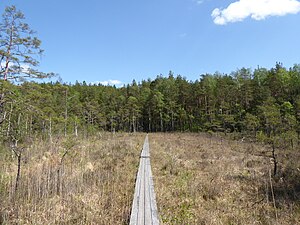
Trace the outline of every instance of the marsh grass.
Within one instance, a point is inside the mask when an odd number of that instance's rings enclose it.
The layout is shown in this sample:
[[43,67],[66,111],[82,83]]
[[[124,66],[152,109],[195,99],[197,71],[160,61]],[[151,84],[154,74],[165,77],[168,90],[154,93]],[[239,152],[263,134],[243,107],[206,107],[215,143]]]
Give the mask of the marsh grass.
[[183,133],[165,134],[153,134],[149,135],[151,154],[151,162],[154,178],[158,208],[161,219],[164,224],[268,224],[300,224],[300,186],[299,157],[296,152],[281,151],[279,156],[281,173],[276,177],[269,177],[270,171],[273,167],[270,152],[268,148],[256,144],[230,140],[212,135]]
[[65,138],[53,137],[53,142],[36,139],[24,150],[21,167],[21,176],[18,190],[15,193],[14,186],[17,167],[16,160],[7,149],[1,149],[0,170],[0,224],[127,224],[129,220],[134,189],[135,177],[139,159],[139,154],[143,144],[144,134],[122,134],[100,133],[98,135],[88,138]]
[[[273,166],[271,161],[270,149],[256,144],[230,140],[219,136],[208,134],[174,133],[157,133],[149,135],[151,162],[159,214],[163,224],[271,224],[300,224],[300,154],[296,151],[283,150],[278,151],[279,167],[279,174],[275,177],[270,177]],[[1,145],[0,152],[0,224],[128,224],[129,220],[140,151],[146,134],[106,133],[100,133],[89,138],[53,137],[51,142],[47,140],[35,139],[28,142],[22,156],[20,184],[16,193],[15,185],[17,166],[16,159],[7,147]]]

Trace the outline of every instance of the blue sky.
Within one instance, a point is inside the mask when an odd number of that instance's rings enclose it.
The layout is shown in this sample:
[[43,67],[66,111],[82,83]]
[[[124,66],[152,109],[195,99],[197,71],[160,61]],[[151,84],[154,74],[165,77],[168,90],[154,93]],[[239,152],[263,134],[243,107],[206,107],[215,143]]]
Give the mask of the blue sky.
[[276,62],[282,62],[287,68],[300,61],[300,3],[296,0],[197,0],[153,0],[149,1],[127,0],[53,0],[49,1],[33,0],[0,0],[0,9],[2,13],[5,6],[13,4],[25,14],[27,23],[37,32],[37,36],[42,40],[42,47],[45,51],[41,61],[40,69],[46,72],[54,72],[59,74],[63,81],[72,83],[76,81],[97,82],[119,81],[123,83],[129,83],[134,79],[138,81],[149,78],[154,78],[160,74],[167,75],[171,69],[175,75],[180,74],[190,80],[197,80],[201,74],[218,72],[229,73],[239,68],[244,67],[255,69],[258,65],[262,67],[270,68],[274,66]]

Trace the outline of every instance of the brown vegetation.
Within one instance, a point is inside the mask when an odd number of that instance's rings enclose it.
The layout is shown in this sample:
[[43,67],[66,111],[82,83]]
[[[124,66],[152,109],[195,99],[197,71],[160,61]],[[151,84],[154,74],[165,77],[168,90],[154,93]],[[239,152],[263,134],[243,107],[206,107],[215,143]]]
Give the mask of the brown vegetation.
[[[278,149],[278,171],[277,176],[273,176],[272,148],[267,148],[256,144],[230,140],[210,134],[172,133],[154,133],[149,135],[151,162],[154,180],[158,209],[161,221],[166,224],[300,224],[300,176],[299,153],[295,150],[286,150]],[[140,151],[146,134],[106,133],[100,133],[90,138],[58,138],[53,137],[52,141],[38,139],[30,142],[25,146],[18,146],[22,151],[20,179],[16,190],[16,179],[18,168],[18,160],[14,153],[2,147],[0,151],[0,224],[128,224],[129,220]]]
[[139,160],[139,154],[143,144],[144,134],[133,135],[125,134],[118,134],[101,133],[89,139],[53,138],[53,142],[47,141],[35,141],[23,151],[21,166],[21,174],[17,191],[15,193],[15,186],[17,167],[17,159],[5,149],[1,149],[0,168],[0,224],[123,224],[127,224],[130,217],[131,206],[134,189],[135,176]]
[[271,159],[272,154],[270,149],[254,144],[227,140],[223,138],[204,134],[188,134],[153,134],[149,135],[151,154],[151,163],[153,172],[159,213],[164,224],[289,224],[300,224],[300,189],[299,180],[300,176],[299,167],[299,157],[294,153],[282,152],[278,155],[280,171],[277,177],[271,177],[273,167]]

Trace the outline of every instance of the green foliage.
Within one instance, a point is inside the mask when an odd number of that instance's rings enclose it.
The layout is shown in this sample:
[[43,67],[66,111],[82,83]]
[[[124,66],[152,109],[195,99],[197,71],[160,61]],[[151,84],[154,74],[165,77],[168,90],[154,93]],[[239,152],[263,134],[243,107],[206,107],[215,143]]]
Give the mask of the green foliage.
[[[279,78],[289,72],[281,66],[276,74],[277,69],[265,70],[256,70],[253,75],[250,70],[246,69],[239,70],[230,76],[217,74],[211,75],[203,75],[201,81],[189,82],[181,76],[174,78],[173,74],[167,78],[159,76],[153,81],[144,81],[138,84],[134,81],[131,85],[120,88],[82,84],[68,85],[58,83],[40,84],[26,82],[19,86],[15,86],[9,83],[5,83],[16,94],[10,95],[14,99],[14,116],[18,118],[17,111],[22,112],[20,116],[28,121],[24,125],[28,131],[31,126],[31,131],[46,132],[49,128],[51,119],[52,131],[58,133],[66,126],[67,132],[72,133],[75,125],[81,130],[91,131],[95,129],[134,131],[141,130],[148,131],[189,130],[194,131],[199,130],[232,131],[248,131],[252,133],[261,130],[270,136],[271,132],[276,132],[284,123],[286,130],[297,125],[299,102],[290,100],[298,97],[282,99],[283,94],[272,96],[271,91],[256,92],[261,86],[263,90],[273,89],[267,85],[274,82],[274,76],[283,82],[288,82],[285,87],[295,88],[294,84],[290,87],[287,77]],[[253,99],[263,99],[258,101]],[[6,110],[9,111],[8,104]]]
[[[57,83],[43,83],[25,82],[19,85],[15,85],[7,81],[1,81],[2,93],[6,92],[4,112],[6,119],[1,125],[2,140],[12,134],[17,138],[42,134],[45,138],[55,134],[91,135],[100,130],[133,132],[138,131],[194,131],[237,132],[254,138],[265,143],[273,143],[277,137],[293,146],[300,133],[300,93],[296,92],[300,87],[299,70],[297,66],[287,70],[283,66],[277,66],[269,70],[261,68],[252,72],[247,69],[238,70],[230,75],[210,74],[203,75],[200,80],[191,83],[181,76],[174,77],[171,73],[168,78],[159,76],[153,81],[149,80],[131,84],[120,88],[100,85],[90,85],[78,83],[71,85]],[[275,89],[271,85],[278,85],[285,89]]]
[[10,79],[21,81],[23,81],[27,78],[40,78],[49,77],[55,75],[52,73],[44,73],[37,70],[36,68],[39,64],[38,58],[44,51],[40,48],[41,42],[38,38],[34,36],[34,31],[30,29],[29,25],[23,21],[26,19],[24,15],[21,11],[17,10],[15,6],[9,6],[5,8],[5,11],[2,17],[2,21],[0,24],[0,30],[1,34],[0,39],[0,77],[5,80]]
[[250,131],[256,131],[254,130],[258,129],[259,125],[259,118],[258,120],[257,116],[252,115],[251,113],[246,113],[245,119],[246,129]]

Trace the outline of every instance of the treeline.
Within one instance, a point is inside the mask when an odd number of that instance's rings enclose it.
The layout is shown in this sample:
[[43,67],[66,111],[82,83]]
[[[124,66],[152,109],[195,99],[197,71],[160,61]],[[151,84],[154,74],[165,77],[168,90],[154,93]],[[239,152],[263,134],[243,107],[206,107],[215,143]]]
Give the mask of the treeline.
[[292,139],[299,137],[300,131],[300,64],[288,69],[278,62],[275,67],[270,69],[258,68],[253,71],[243,68],[229,74],[205,74],[195,81],[190,81],[179,75],[175,77],[171,71],[167,77],[159,76],[154,80],[144,80],[138,84],[135,80],[129,85],[118,88],[114,86],[89,85],[84,82],[74,84],[25,82],[21,84],[14,84],[8,81],[1,81],[1,90],[4,94],[2,114],[3,121],[1,125],[2,137],[14,136],[19,138],[36,134],[42,134],[50,136],[54,134],[71,134],[78,135],[79,131],[87,134],[98,130],[131,132],[140,131],[149,132],[190,131],[194,132],[203,131],[238,132],[257,137],[265,136],[267,138],[280,134]]

